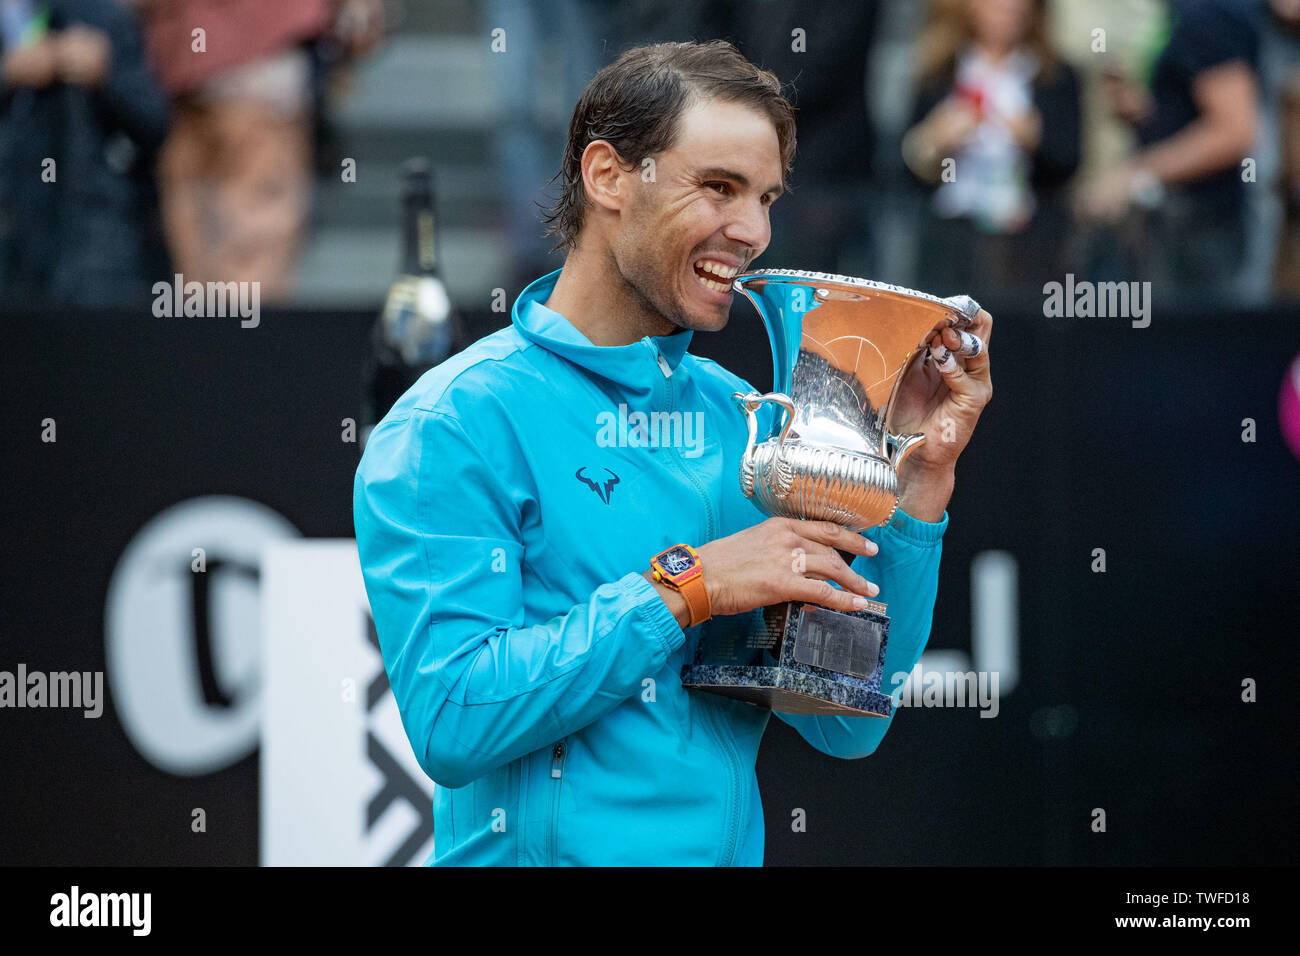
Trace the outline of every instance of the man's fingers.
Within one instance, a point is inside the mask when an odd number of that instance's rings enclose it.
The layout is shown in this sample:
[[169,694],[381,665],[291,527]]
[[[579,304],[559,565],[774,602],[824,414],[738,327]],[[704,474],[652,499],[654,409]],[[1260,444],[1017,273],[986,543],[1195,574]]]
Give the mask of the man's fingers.
[[957,334],[959,338],[959,343],[955,354],[966,357],[973,357],[979,355],[984,351],[984,345],[983,341],[973,334],[962,330],[957,330]]
[[950,353],[948,369],[936,360],[936,365],[950,393],[951,398],[961,404],[963,400],[982,405],[981,392],[986,386],[988,372],[986,363],[982,368],[973,364],[980,361],[982,355],[969,360],[972,364],[964,367]]
[[[983,350],[987,351],[990,346],[993,328],[993,318],[987,310],[980,309],[974,318],[962,329],[947,327],[941,330],[943,335],[943,342],[953,350],[965,354],[958,349],[962,341],[961,333],[973,336],[981,341]],[[940,333],[935,333],[930,338],[930,342],[934,342]]]
[[865,602],[865,598],[850,591],[835,588],[828,581],[800,578],[793,589],[791,600],[809,602],[840,611],[852,611],[861,609],[858,602]]
[[810,555],[805,557],[805,576],[823,580],[833,580],[845,589],[872,598],[880,593],[878,586],[859,575],[850,568],[836,555]]
[[986,351],[987,343],[978,335],[970,331],[951,328],[945,328],[939,333],[931,336],[929,340],[930,352],[935,353],[945,348],[959,356],[968,357],[975,357]]
[[993,318],[986,310],[981,309],[966,330],[973,334],[982,340],[986,350],[991,344],[991,338],[993,327]]
[[859,555],[875,555],[879,548],[874,542],[862,535],[832,522],[801,519],[793,519],[795,532],[810,541],[821,543],[835,549]]
[[[970,332],[948,328],[932,338],[929,343],[929,356],[935,367],[948,382],[950,388],[955,388],[954,383],[962,377],[959,373],[963,371],[978,379],[986,378],[989,363],[987,341]],[[958,361],[959,355],[964,361]]]
[[989,363],[989,351],[993,328],[993,318],[987,311],[981,310],[967,331],[981,341],[982,347],[981,351],[964,362],[967,372],[973,374],[976,378],[987,379]]
[[945,342],[948,337],[941,335],[938,340],[930,345],[929,353],[936,369],[942,374],[947,375],[955,371],[958,367],[955,355]]

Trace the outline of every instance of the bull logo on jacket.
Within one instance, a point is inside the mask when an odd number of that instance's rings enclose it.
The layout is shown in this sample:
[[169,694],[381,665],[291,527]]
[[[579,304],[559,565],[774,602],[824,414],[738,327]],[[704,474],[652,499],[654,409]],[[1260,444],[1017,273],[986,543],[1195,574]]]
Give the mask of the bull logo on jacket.
[[599,483],[584,475],[586,465],[577,470],[575,477],[586,485],[599,496],[603,503],[609,504],[612,488],[620,482],[620,478],[608,468],[602,469],[610,476]]

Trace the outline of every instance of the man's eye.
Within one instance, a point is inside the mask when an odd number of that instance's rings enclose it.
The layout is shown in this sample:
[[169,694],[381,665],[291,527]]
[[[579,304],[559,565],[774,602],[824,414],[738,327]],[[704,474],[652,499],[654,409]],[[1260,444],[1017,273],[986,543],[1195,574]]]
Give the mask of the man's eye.
[[715,188],[720,190],[720,194],[724,194],[729,193],[730,189],[729,183],[721,182],[708,183],[709,188]]

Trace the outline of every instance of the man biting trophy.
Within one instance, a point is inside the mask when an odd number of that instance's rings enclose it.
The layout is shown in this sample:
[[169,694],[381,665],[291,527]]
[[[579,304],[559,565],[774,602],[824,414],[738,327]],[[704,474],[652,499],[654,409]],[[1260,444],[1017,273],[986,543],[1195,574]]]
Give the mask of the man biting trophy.
[[[765,836],[754,761],[773,712],[823,754],[853,760],[873,753],[894,718],[883,676],[912,670],[928,639],[955,465],[991,395],[988,349],[992,318],[965,296],[945,299],[844,276],[751,269],[770,241],[769,207],[783,193],[795,151],[795,115],[776,78],[719,40],[630,49],[594,77],[575,107],[561,173],[563,191],[548,220],[566,252],[564,267],[529,284],[514,304],[511,323],[423,375],[372,431],[354,485],[358,550],[387,671],[413,751],[435,784],[435,865],[761,865]],[[774,356],[774,390],[766,394],[687,349],[694,334],[723,328],[737,287],[759,308]],[[610,421],[626,422],[631,433],[609,440]],[[698,426],[690,444],[680,439],[687,417]]]

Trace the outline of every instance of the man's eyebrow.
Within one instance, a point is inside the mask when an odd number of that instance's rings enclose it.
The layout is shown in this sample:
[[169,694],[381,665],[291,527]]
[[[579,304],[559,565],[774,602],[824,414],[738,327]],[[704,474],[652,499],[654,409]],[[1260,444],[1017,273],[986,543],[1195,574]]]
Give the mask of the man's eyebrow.
[[[717,178],[730,179],[740,184],[742,188],[748,189],[750,185],[749,179],[742,173],[721,167],[709,167],[698,171],[698,175],[704,178]],[[785,190],[780,183],[769,187],[766,191],[774,194],[774,198],[782,195]]]

